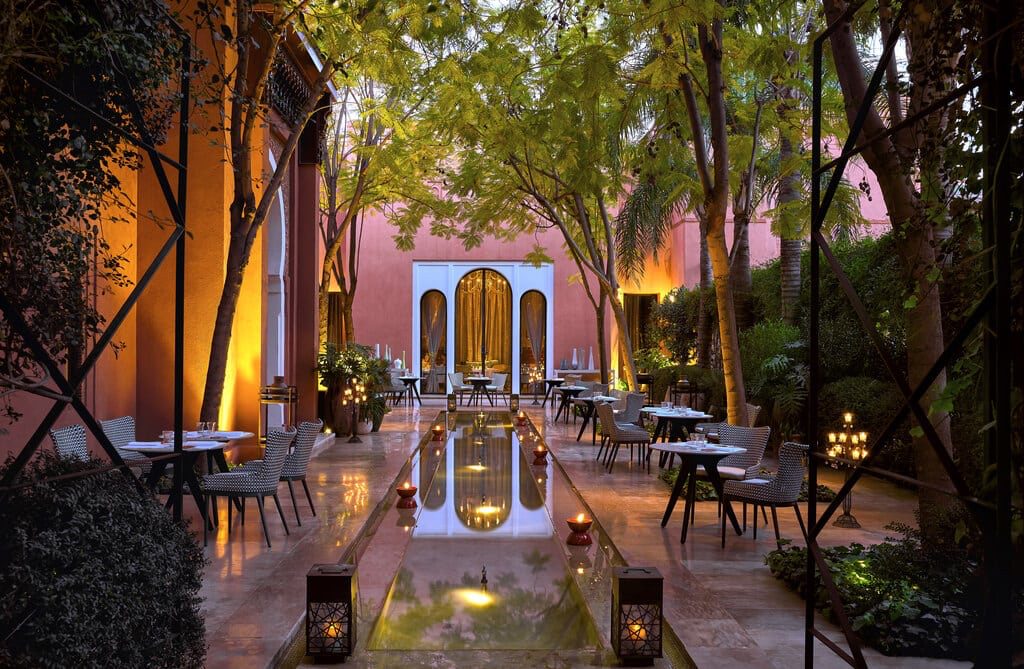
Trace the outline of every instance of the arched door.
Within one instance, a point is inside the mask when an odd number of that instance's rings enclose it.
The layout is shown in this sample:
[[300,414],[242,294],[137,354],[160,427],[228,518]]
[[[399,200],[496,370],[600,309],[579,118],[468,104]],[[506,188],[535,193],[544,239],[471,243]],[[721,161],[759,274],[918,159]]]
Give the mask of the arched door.
[[447,300],[440,290],[429,290],[422,295],[420,308],[421,314],[420,330],[421,372],[423,377],[422,388],[424,393],[443,393],[445,387],[445,377],[447,342]]
[[543,389],[542,381],[546,376],[546,358],[547,308],[546,299],[542,293],[536,290],[529,290],[522,295],[520,302],[520,393],[525,394]]
[[468,273],[459,281],[456,291],[455,328],[456,337],[454,371],[468,375],[479,374],[490,376],[497,374],[510,374],[512,358],[512,292],[508,281],[498,272],[488,269],[478,269]]

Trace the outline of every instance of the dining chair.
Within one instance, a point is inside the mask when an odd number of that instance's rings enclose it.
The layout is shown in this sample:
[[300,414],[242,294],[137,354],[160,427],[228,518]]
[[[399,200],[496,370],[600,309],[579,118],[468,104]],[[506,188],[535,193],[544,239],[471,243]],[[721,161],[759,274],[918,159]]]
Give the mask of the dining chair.
[[498,372],[494,372],[491,377],[492,379],[492,384],[486,386],[487,392],[496,394],[504,400],[507,406],[508,402],[508,398],[505,389],[506,382],[508,375],[507,373]]
[[[136,440],[136,426],[134,416],[123,416],[122,417],[100,421],[101,428],[117,452],[126,463],[133,467],[138,467],[144,477],[152,470],[152,461],[144,455],[135,451],[123,450],[129,443]],[[166,471],[171,471],[172,465],[168,465]]]
[[647,430],[634,425],[616,423],[611,405],[599,402],[596,407],[598,417],[603,427],[603,433],[606,431],[607,439],[602,433],[602,444],[598,454],[600,458],[601,450],[605,450],[605,465],[610,473],[613,467],[620,447],[623,443],[630,446],[630,458],[633,459],[634,446],[638,447],[640,464],[644,462],[647,449],[650,443],[650,436]]
[[447,374],[452,387],[452,393],[458,393],[459,397],[459,403],[464,404],[464,393],[472,390],[472,386],[465,384],[464,377],[462,372],[452,372]]
[[[748,428],[721,423],[716,426],[720,444],[744,448],[745,452],[723,458],[716,467],[722,480],[740,480],[756,478],[759,474],[765,450],[770,438],[771,428],[767,426],[758,428]],[[697,466],[696,478],[708,480],[704,466]],[[721,514],[722,500],[718,500],[718,513]]]
[[55,450],[60,458],[88,462],[90,458],[86,440],[85,428],[81,424],[77,424],[49,431]]
[[625,403],[624,408],[619,412],[615,414],[615,418],[616,422],[626,424],[639,424],[641,413],[646,397],[644,393],[627,393],[624,399]]
[[[299,481],[302,485],[313,516],[317,515],[306,479],[307,470],[316,441],[317,437],[322,431],[324,424],[322,420],[306,421],[300,423],[292,450],[286,457],[281,473],[280,480],[287,483],[297,523],[301,527],[301,520],[298,512],[296,499],[293,488],[292,481]],[[262,460],[250,460],[234,470],[252,470],[259,466]]]
[[[245,514],[245,500],[250,497],[256,498],[264,535],[268,548],[271,547],[264,511],[265,497],[273,497],[286,534],[290,534],[277,493],[289,447],[296,436],[296,429],[290,430],[274,429],[269,432],[263,457],[257,466],[247,470],[215,473],[203,476],[203,490],[207,497],[207,514],[212,513],[216,518],[217,511],[216,496],[224,496],[228,497],[228,531],[230,535],[232,523],[232,508],[236,500],[241,500],[241,515],[243,525]],[[204,532],[208,524],[204,522]]]
[[[756,541],[757,519],[757,507],[771,507],[773,524],[778,548],[782,547],[777,515],[777,506],[791,506],[794,510],[803,535],[806,541],[807,533],[799,507],[799,498],[804,477],[804,457],[808,450],[807,445],[786,441],[779,450],[779,463],[777,471],[771,478],[753,478],[741,481],[728,480],[724,483],[723,500],[754,504],[753,537]],[[725,546],[725,514],[722,514],[722,531],[721,546]]]

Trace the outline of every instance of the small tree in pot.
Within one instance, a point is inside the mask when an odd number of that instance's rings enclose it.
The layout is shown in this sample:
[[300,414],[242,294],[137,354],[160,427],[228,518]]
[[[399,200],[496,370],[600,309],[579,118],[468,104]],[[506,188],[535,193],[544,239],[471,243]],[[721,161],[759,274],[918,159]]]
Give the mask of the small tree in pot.
[[317,370],[322,383],[327,389],[327,414],[323,417],[336,434],[345,434],[351,432],[352,410],[341,403],[344,390],[347,385],[358,383],[364,385],[369,399],[361,405],[359,420],[372,419],[376,430],[388,410],[383,398],[377,395],[390,383],[387,361],[373,357],[368,346],[352,343],[342,348],[330,342],[318,358]]

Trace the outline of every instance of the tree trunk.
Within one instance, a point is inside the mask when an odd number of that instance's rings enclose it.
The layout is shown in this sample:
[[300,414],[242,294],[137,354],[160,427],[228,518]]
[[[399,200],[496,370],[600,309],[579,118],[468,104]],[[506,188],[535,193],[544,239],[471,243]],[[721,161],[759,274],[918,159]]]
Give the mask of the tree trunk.
[[[796,171],[782,176],[779,183],[778,206],[784,219],[779,226],[780,241],[781,289],[781,310],[783,320],[790,325],[795,324],[797,309],[800,297],[801,281],[801,255],[803,247],[802,237],[794,233],[793,227],[787,219],[791,216],[790,209],[800,198],[799,180],[800,176]],[[793,145],[784,128],[780,134],[780,164],[784,166],[789,164],[793,155]],[[780,111],[780,117],[785,113]]]
[[709,210],[709,221],[707,243],[714,274],[715,291],[728,415],[728,423],[735,425],[747,425],[747,418],[745,391],[740,357],[738,336],[730,276],[729,259],[724,230],[724,212],[717,213]]
[[709,299],[713,281],[711,261],[708,249],[706,217],[702,215],[700,225],[700,274],[698,304],[697,331],[697,366],[705,368],[710,367],[710,350],[712,335],[712,321],[708,316],[707,300]]
[[244,237],[233,233],[230,238],[228,257],[223,288],[217,309],[203,398],[199,421],[217,421],[222,399],[231,335],[245,268]]
[[347,291],[342,291],[342,312],[344,331],[344,345],[355,343],[354,323],[352,314],[353,310],[354,295],[352,290]]
[[636,391],[638,386],[632,345],[625,311],[621,302],[616,294],[609,294],[608,298],[619,335],[620,349],[620,358],[622,362],[623,376],[629,391]]
[[753,324],[753,318],[751,304],[751,297],[753,292],[750,259],[749,234],[749,214],[745,212],[734,213],[733,222],[734,238],[730,272],[735,310],[737,328],[741,330],[746,328]]
[[609,383],[609,366],[607,349],[606,344],[605,316],[606,312],[606,300],[604,291],[600,291],[599,297],[595,311],[596,318],[597,340],[599,349],[600,371],[600,375],[601,383]]

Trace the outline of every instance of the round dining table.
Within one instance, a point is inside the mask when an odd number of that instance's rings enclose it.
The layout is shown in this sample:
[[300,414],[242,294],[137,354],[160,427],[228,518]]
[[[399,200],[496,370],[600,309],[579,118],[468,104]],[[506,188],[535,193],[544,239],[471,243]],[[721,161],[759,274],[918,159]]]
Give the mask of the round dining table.
[[482,398],[486,397],[492,406],[494,406],[494,400],[488,388],[492,381],[491,377],[481,376],[474,376],[472,377],[466,377],[465,380],[471,383],[473,387],[468,404],[473,405],[475,401],[477,405],[482,404]]
[[[686,485],[686,495],[680,543],[685,543],[696,492],[696,471],[698,466],[703,466],[709,480],[715,489],[720,499],[724,498],[724,485],[717,468],[718,462],[726,457],[745,452],[745,448],[691,441],[675,442],[651,443],[650,449],[680,457],[682,462],[661,522],[662,528],[668,524],[676,503]],[[730,520],[737,535],[743,534],[739,523],[728,500],[723,503],[723,511]],[[648,456],[648,471],[649,469],[650,450]]]
[[556,398],[553,397],[553,390],[565,383],[565,379],[559,378],[549,378],[544,379],[545,387],[545,393],[543,401],[541,405],[543,408],[547,403],[550,397],[551,398],[553,405]]

